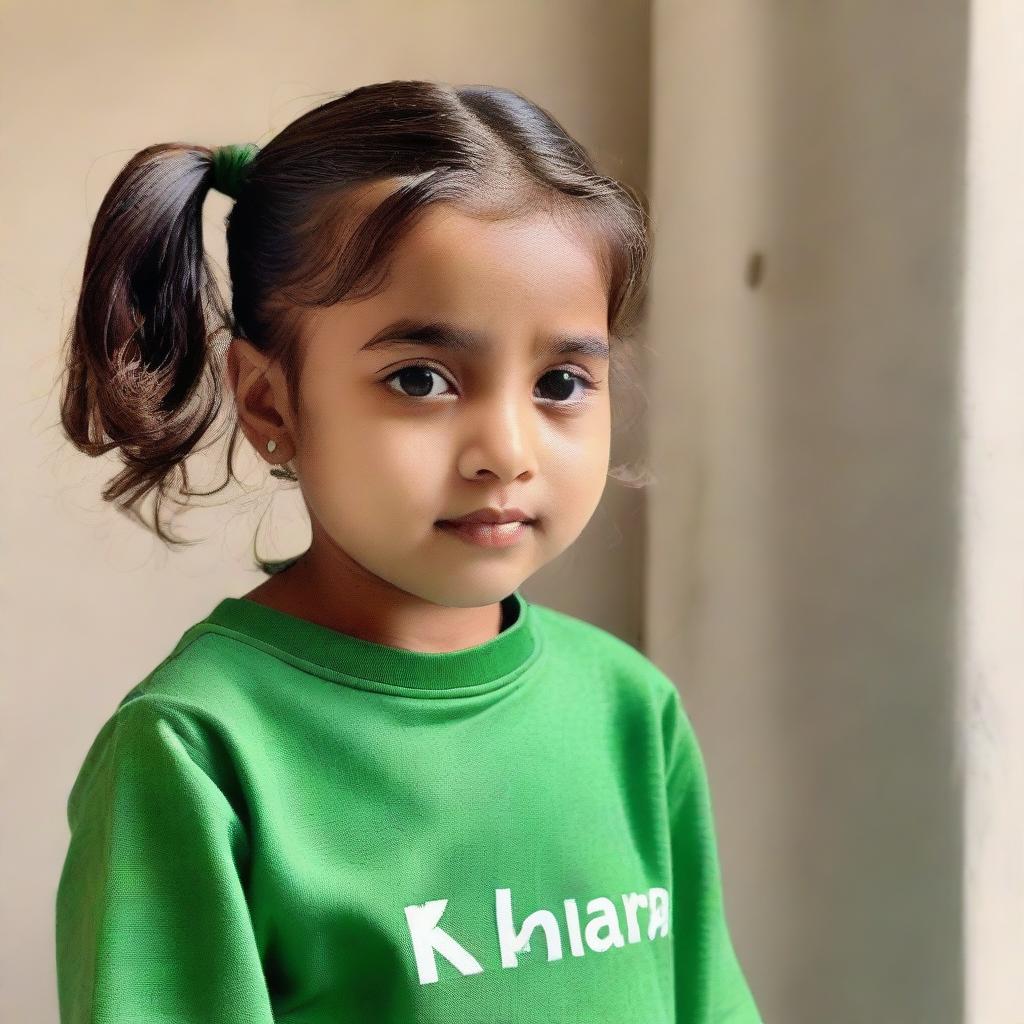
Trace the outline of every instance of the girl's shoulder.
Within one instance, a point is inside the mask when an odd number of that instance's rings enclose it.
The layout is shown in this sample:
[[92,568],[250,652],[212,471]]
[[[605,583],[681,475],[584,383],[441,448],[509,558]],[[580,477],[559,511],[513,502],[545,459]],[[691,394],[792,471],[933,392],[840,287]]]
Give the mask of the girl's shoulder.
[[189,625],[165,656],[116,702],[92,743],[96,750],[128,748],[153,742],[156,733],[173,733],[212,774],[216,762],[223,761],[223,752],[239,729],[259,730],[264,712],[257,699],[258,679],[246,657],[251,651],[207,627],[205,618]]
[[183,763],[180,758],[187,757],[227,795],[238,792],[238,738],[262,735],[268,711],[259,702],[259,674],[246,657],[257,653],[208,628],[204,618],[186,628],[163,658],[111,706],[91,741],[68,798],[69,820],[74,820],[89,806],[100,807],[123,787],[140,784],[156,764]]
[[563,660],[568,670],[571,666],[614,678],[619,685],[638,690],[639,694],[660,704],[679,699],[679,692],[674,682],[646,655],[627,640],[589,621],[547,606],[534,604],[533,608],[544,631],[546,645],[556,659]]
[[198,710],[229,706],[237,700],[241,684],[248,674],[243,651],[222,634],[210,628],[205,620],[200,620],[188,627],[174,644],[172,648],[145,676],[123,695],[118,704],[118,710],[141,698],[145,698],[154,705],[166,705]]

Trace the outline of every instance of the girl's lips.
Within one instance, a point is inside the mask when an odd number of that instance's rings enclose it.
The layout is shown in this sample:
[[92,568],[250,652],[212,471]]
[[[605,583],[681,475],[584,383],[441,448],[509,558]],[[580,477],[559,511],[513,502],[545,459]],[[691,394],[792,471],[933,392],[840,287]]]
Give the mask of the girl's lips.
[[462,540],[481,547],[490,548],[504,548],[515,544],[522,540],[533,527],[533,522],[517,521],[503,524],[485,523],[464,523],[439,521],[436,525],[442,530]]

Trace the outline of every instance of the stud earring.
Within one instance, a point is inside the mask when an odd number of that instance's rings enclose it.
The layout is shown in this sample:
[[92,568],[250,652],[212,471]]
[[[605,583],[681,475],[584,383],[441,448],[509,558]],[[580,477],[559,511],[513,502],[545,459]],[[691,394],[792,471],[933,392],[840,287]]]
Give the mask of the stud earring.
[[[273,465],[269,471],[272,476],[294,482],[298,482],[298,477],[294,471],[288,466],[284,465]],[[273,453],[277,446],[277,442],[273,439],[269,439],[266,443],[267,452]]]

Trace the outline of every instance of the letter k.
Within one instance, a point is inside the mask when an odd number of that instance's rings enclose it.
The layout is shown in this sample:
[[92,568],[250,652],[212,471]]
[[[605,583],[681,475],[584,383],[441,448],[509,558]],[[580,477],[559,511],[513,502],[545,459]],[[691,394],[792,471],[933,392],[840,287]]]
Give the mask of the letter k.
[[412,941],[420,984],[436,982],[439,978],[435,953],[439,953],[464,975],[482,973],[483,967],[463,946],[438,926],[447,904],[447,898],[428,902],[422,905],[411,905],[404,908],[407,923]]

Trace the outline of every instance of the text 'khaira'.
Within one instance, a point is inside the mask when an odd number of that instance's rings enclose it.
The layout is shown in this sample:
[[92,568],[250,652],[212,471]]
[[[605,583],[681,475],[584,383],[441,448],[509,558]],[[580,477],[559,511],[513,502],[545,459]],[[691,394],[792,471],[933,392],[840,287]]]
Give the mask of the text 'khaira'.
[[[599,897],[586,902],[588,919],[582,927],[576,899],[563,900],[564,920],[570,953],[575,956],[584,956],[587,950],[598,952],[641,941],[645,931],[647,940],[667,936],[669,928],[669,894],[665,888],[653,887],[642,893],[630,892],[620,896],[625,923],[624,936],[617,905],[608,897]],[[442,956],[463,975],[479,974],[485,969],[473,955],[439,924],[449,900],[440,899],[404,908],[421,985],[438,981],[437,955]],[[563,958],[563,925],[553,911],[538,909],[529,914],[517,930],[514,922],[510,888],[495,890],[495,910],[498,942],[502,967],[517,967],[519,952],[530,951],[530,938],[535,928],[542,927],[546,941],[548,962]],[[640,926],[641,911],[645,911],[645,929]]]

